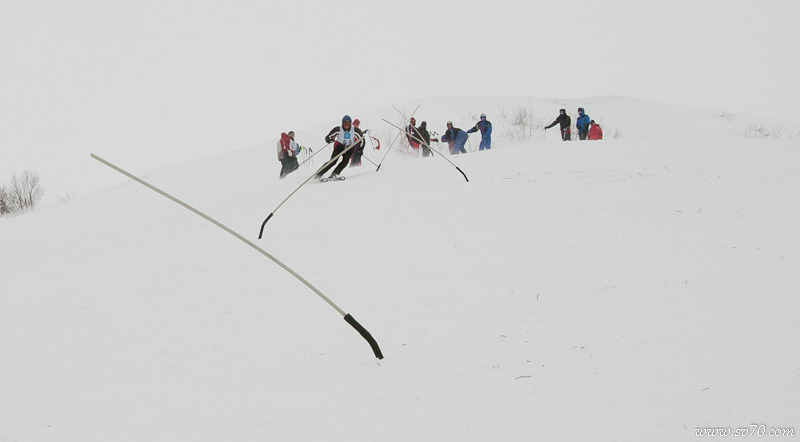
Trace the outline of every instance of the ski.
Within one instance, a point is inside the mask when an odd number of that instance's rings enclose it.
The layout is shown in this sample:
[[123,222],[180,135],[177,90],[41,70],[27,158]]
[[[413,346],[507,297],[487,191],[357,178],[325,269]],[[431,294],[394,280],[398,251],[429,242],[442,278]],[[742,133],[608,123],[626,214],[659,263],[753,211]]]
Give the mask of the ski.
[[325,178],[325,177],[319,179],[320,182],[337,181],[343,181],[346,179],[345,176],[338,176],[334,177],[329,177]]

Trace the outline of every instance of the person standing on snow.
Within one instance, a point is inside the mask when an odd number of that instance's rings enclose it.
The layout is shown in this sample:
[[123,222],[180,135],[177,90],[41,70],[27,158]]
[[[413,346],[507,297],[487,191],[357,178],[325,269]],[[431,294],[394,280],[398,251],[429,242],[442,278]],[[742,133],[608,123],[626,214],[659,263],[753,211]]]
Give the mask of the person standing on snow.
[[474,127],[467,131],[467,133],[471,133],[476,132],[480,130],[482,137],[480,145],[479,150],[489,150],[491,147],[491,140],[492,124],[486,119],[486,115],[482,113],[480,116],[480,120]]
[[602,128],[597,124],[596,124],[594,120],[590,120],[590,127],[588,133],[588,140],[602,140],[603,136]]
[[422,153],[423,157],[431,156],[431,151],[430,146],[431,140],[429,131],[427,129],[427,123],[424,121],[422,121],[417,129],[418,136],[422,149]]
[[578,110],[579,116],[576,121],[576,127],[579,133],[579,140],[586,140],[588,136],[589,126],[591,120],[589,116],[584,113],[584,108],[580,107]]
[[419,141],[420,137],[416,127],[415,128],[416,121],[413,117],[410,120],[410,124],[405,127],[405,132],[408,142],[412,149],[412,153],[416,155],[413,156],[418,156],[419,148],[420,144]]
[[[349,162],[353,153],[353,149],[364,148],[363,132],[358,128],[353,126],[351,116],[345,115],[342,119],[341,125],[333,128],[325,138],[326,143],[334,143],[331,158],[332,160],[341,154],[342,161],[337,165],[330,177],[336,179]],[[333,167],[336,161],[332,161],[315,175],[317,179],[322,179],[324,174]]]
[[[357,146],[352,149],[353,152],[352,157],[350,164],[351,167],[356,166],[360,166],[362,163],[361,159],[364,151],[365,143],[360,143],[360,146]],[[352,124],[356,129],[360,129],[360,120],[356,118],[352,123]],[[368,133],[368,130],[365,130],[364,133]]]
[[287,175],[295,170],[299,167],[297,156],[300,152],[301,146],[294,141],[294,132],[289,130],[288,134],[283,132],[280,139],[277,144],[277,148],[278,158],[282,165],[280,173],[280,179],[283,179]]
[[454,155],[467,152],[464,147],[468,139],[468,133],[462,130],[454,127],[452,121],[447,121],[447,129],[444,135],[442,137],[440,141],[447,142],[450,146],[451,155]]
[[563,141],[570,141],[571,121],[571,117],[567,114],[565,109],[559,109],[559,115],[554,122],[544,128],[546,130],[558,124],[560,125],[561,135]]

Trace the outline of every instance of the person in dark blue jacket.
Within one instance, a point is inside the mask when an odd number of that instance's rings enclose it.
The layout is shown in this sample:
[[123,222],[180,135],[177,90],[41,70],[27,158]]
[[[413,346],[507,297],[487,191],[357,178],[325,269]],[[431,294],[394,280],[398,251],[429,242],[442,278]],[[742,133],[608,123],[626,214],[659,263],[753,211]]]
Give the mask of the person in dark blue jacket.
[[578,130],[580,140],[587,140],[591,120],[589,116],[584,113],[584,108],[580,107],[578,110],[579,116],[576,120],[576,127]]
[[480,120],[474,127],[467,131],[468,133],[472,133],[480,130],[482,137],[479,150],[491,149],[491,140],[492,124],[486,119],[486,115],[482,113],[480,116]]
[[447,142],[450,146],[450,151],[451,155],[463,153],[467,153],[464,147],[468,139],[468,133],[462,130],[454,127],[452,121],[447,121],[447,130],[440,140],[443,142]]

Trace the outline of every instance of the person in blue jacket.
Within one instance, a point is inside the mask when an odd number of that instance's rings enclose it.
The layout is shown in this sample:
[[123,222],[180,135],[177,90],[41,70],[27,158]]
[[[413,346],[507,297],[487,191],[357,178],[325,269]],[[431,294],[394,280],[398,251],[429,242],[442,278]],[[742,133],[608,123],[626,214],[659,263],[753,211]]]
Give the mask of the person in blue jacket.
[[486,119],[486,115],[482,113],[480,116],[480,120],[474,127],[467,131],[468,133],[472,133],[480,130],[482,137],[479,149],[480,151],[487,149],[487,150],[491,148],[491,140],[492,124]]
[[451,155],[463,153],[467,153],[464,147],[468,139],[468,133],[462,130],[454,127],[452,121],[447,121],[447,129],[441,140],[442,142],[446,142],[451,146],[450,151]]
[[579,116],[576,120],[576,127],[578,130],[580,140],[587,140],[591,120],[589,116],[584,113],[584,108],[580,107],[578,110]]

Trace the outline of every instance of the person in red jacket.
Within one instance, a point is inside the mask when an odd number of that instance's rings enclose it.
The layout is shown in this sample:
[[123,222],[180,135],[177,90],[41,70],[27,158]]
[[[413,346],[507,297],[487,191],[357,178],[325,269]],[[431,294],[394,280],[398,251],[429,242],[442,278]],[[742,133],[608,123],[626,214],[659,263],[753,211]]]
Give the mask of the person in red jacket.
[[597,124],[596,124],[594,120],[591,120],[588,135],[588,140],[602,140],[603,136],[602,128]]

